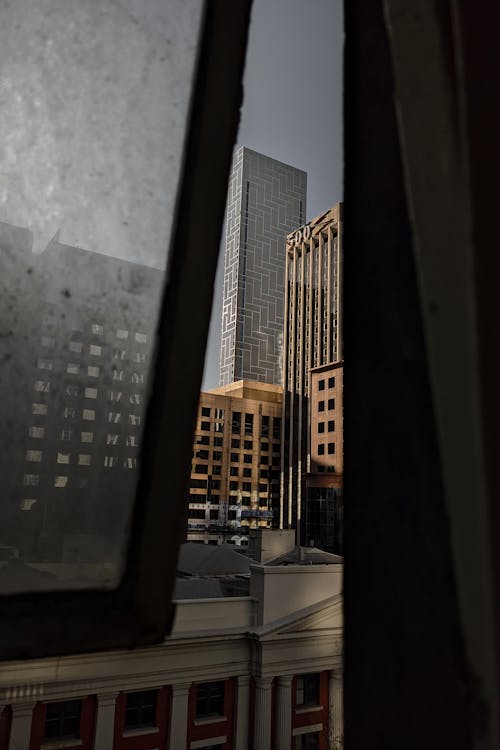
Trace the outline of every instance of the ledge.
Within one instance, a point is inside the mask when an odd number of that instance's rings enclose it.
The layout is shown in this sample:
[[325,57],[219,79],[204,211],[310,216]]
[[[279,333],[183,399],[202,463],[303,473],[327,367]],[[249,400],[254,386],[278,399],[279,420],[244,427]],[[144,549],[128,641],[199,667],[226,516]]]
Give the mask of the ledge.
[[145,735],[150,735],[155,734],[159,732],[159,727],[156,726],[152,727],[140,727],[133,729],[124,730],[122,734],[123,738],[140,736]]
[[194,726],[200,726],[212,724],[221,723],[227,721],[227,717],[223,715],[219,716],[213,716],[204,718],[194,719]]

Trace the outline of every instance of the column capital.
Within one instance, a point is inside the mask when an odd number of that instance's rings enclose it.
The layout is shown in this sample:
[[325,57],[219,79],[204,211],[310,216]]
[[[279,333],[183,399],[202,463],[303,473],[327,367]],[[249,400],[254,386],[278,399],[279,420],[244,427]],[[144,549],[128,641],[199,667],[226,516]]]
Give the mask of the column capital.
[[255,681],[257,689],[262,690],[270,690],[273,678],[269,676],[256,676]]
[[330,671],[330,678],[336,680],[342,680],[343,678],[343,665],[340,665],[340,666],[332,668]]
[[237,678],[237,682],[238,688],[244,688],[249,686],[250,684],[250,675],[246,674],[244,675],[238,675]]
[[293,675],[279,675],[277,678],[277,683],[279,687],[286,688],[291,688],[293,677]]
[[97,693],[98,706],[114,705],[118,696],[120,693],[120,691],[106,691],[108,692]]
[[188,695],[191,687],[192,683],[179,683],[171,685],[172,689],[173,697],[183,697]]
[[32,700],[18,701],[10,703],[11,709],[14,716],[27,716],[31,714],[35,706],[38,701],[31,699]]

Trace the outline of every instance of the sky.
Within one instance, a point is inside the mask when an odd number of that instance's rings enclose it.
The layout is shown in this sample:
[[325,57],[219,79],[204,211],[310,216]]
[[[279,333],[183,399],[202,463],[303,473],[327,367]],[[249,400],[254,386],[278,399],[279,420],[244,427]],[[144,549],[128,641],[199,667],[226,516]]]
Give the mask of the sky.
[[[307,214],[308,221],[342,199],[343,191],[342,163],[342,79],[343,31],[342,0],[254,0],[244,79],[244,97],[238,139],[239,144],[306,171],[308,175]],[[204,390],[218,386],[218,378],[224,253],[222,244],[216,282],[203,385]]]

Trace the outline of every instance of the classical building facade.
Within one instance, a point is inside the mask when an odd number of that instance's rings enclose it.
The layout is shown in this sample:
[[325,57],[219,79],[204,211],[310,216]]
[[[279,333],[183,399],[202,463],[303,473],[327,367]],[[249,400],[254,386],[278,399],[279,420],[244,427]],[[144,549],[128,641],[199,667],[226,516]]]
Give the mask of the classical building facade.
[[250,566],[247,595],[211,598],[204,593],[204,580],[198,579],[199,596],[177,600],[177,616],[172,634],[161,644],[141,649],[4,663],[0,675],[0,750],[69,750],[77,747],[86,750],[222,750],[341,750],[343,746],[342,707],[342,560],[330,555],[304,550],[303,562],[288,560],[286,554],[275,560],[257,561]]
[[342,360],[342,293],[340,280],[342,276],[342,205],[338,204],[289,235],[286,242],[284,349],[283,445],[281,473],[279,528],[296,528],[299,539],[305,541],[304,513],[306,478],[311,472],[311,374],[315,369]]
[[227,206],[225,262],[220,360],[220,386],[243,379],[276,384],[282,384],[283,314],[285,255],[283,250],[287,234],[295,227],[303,223],[306,213],[306,189],[307,177],[304,172],[241,146],[235,151],[229,185]]
[[6,430],[2,430],[2,456],[5,493],[2,502],[0,544],[15,546],[25,560],[77,562],[101,561],[113,556],[124,534],[133,500],[149,370],[163,277],[162,271],[59,243],[56,237],[42,254],[31,253],[33,239],[30,231],[0,224],[0,254],[5,272],[2,277],[0,354],[4,365],[0,387]]
[[274,510],[278,508],[281,445],[282,387],[256,382],[240,381],[210,391],[201,393],[194,439],[188,502],[188,540],[221,543],[225,540],[240,545],[247,545],[249,528],[271,526]]

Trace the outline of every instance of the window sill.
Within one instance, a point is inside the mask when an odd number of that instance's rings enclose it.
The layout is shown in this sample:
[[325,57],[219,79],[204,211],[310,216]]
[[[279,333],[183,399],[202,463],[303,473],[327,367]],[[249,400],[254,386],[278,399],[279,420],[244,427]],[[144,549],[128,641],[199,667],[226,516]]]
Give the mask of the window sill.
[[200,726],[219,723],[227,721],[227,717],[223,715],[214,716],[203,718],[199,718],[194,720],[194,726]]
[[296,708],[296,714],[303,714],[320,711],[324,708],[322,705],[313,705],[311,706]]
[[159,727],[155,726],[155,727],[146,726],[144,727],[140,727],[132,729],[125,729],[122,734],[123,738],[140,736],[143,735],[148,735],[155,734],[159,732]]
[[83,740],[80,738],[67,738],[63,739],[48,740],[42,743],[39,750],[59,750],[69,748],[77,748],[83,746]]

